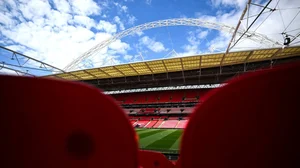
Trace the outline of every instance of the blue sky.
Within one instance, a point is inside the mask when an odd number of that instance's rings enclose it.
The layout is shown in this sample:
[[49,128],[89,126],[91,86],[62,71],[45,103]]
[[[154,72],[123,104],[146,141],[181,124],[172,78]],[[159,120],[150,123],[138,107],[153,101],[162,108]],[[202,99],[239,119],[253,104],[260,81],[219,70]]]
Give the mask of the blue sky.
[[[105,40],[111,38],[116,34],[132,27],[149,22],[160,20],[178,18],[196,18],[201,20],[235,27],[247,0],[93,0],[6,0],[0,2],[0,45],[7,47],[48,63],[58,67],[63,68],[86,51]],[[166,27],[156,28],[137,33],[117,40],[101,50],[98,54],[92,56],[82,62],[77,68],[87,68],[139,61],[143,60],[139,55],[143,55],[144,60],[149,60],[179,56],[184,56],[207,53],[224,51],[228,44],[231,34],[227,32],[200,27],[182,26],[174,26],[172,27]],[[281,41],[282,37],[280,34],[287,26],[300,9],[281,10],[282,18],[278,12],[273,12],[269,17],[267,13],[257,21],[256,28],[260,23],[264,22],[255,32],[264,34],[276,41]],[[269,6],[283,9],[300,7],[300,0],[274,0]],[[264,47],[263,45],[246,39],[234,49],[247,49]],[[297,16],[293,22],[286,31],[288,31],[300,28],[300,16]],[[254,6],[251,10],[251,14],[257,14],[261,8]],[[8,57],[0,57],[1,61],[12,62]],[[256,0],[255,3],[263,4],[267,1],[260,0]],[[1,53],[5,55],[9,53]]]

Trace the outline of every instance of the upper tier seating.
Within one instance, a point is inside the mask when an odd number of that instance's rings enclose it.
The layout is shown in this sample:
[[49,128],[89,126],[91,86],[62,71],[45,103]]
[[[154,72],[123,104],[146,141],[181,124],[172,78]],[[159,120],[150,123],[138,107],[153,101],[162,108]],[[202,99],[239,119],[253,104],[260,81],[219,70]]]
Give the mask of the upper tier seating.
[[146,104],[161,103],[165,103],[174,102],[172,103],[181,102],[194,102],[203,101],[203,96],[207,93],[208,89],[203,89],[199,90],[187,90],[157,91],[138,93],[134,93],[114,94],[110,96],[114,97],[117,102],[123,104]]
[[158,101],[158,94],[160,93],[156,92],[149,92],[148,94],[147,92],[146,99],[147,99],[146,103],[157,103]]
[[194,92],[196,91],[194,90],[188,90],[184,93],[186,93],[185,96],[185,98],[195,98],[199,95],[199,91]]
[[203,89],[205,90],[199,90],[199,102],[203,102],[205,100],[203,99],[205,94],[210,90],[207,89]]
[[170,102],[182,102],[184,97],[184,92],[182,91],[173,91]]
[[171,94],[170,96],[169,91],[165,91],[167,92],[160,92],[158,96],[158,102],[169,102],[170,100],[170,98]]

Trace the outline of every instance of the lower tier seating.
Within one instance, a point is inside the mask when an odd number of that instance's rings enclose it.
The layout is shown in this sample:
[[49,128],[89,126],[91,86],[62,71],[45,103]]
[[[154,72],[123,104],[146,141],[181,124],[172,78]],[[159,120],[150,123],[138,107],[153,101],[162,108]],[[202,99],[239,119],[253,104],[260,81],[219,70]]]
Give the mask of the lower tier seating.
[[158,120],[157,123],[151,128],[160,128],[158,127],[162,124],[163,120]]
[[177,125],[179,121],[180,120],[167,120],[162,123],[162,125],[158,128],[175,128]]
[[139,120],[141,121],[137,121],[135,124],[135,127],[139,127],[142,128],[150,122],[149,120]]
[[153,120],[149,122],[144,128],[151,128],[159,121],[157,120]]
[[173,117],[163,116],[144,116],[140,117],[130,116],[129,119],[133,127],[146,128],[185,128],[187,123],[189,119],[189,117],[171,116]]
[[188,120],[180,120],[177,125],[176,128],[185,128],[188,122]]

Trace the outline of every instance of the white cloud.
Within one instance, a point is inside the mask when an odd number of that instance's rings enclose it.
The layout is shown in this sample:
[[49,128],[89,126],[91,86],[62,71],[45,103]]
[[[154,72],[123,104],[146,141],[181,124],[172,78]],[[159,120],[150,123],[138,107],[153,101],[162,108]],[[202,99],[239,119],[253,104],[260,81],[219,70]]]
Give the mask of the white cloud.
[[[2,68],[0,68],[0,74],[3,75],[11,75],[18,76],[18,74],[14,71],[8,69]],[[21,73],[20,74],[21,76]]]
[[56,9],[62,12],[69,13],[71,12],[71,7],[69,3],[65,0],[54,0],[54,2]]
[[92,28],[90,27],[95,27],[95,21],[92,19],[86,16],[79,15],[75,15],[73,20],[74,22],[75,23],[76,23],[87,28],[88,29]]
[[109,48],[114,50],[116,54],[117,53],[121,54],[125,54],[128,52],[126,51],[130,49],[130,45],[126,43],[122,42],[120,41],[122,40],[116,40],[116,41],[110,44],[109,47]]
[[[188,32],[188,35],[187,40],[189,43],[182,46],[182,49],[185,51],[181,53],[178,53],[179,56],[187,56],[194,55],[200,53],[199,47],[200,43],[200,39],[198,39],[197,34],[196,36],[198,30],[195,32],[191,32],[193,31]],[[199,35],[201,33],[200,31]]]
[[127,13],[128,7],[126,6],[122,6],[121,8],[123,12]]
[[145,34],[141,31],[139,31],[135,33],[139,36],[143,36],[141,35]]
[[158,52],[167,51],[168,49],[167,50],[161,42],[154,41],[156,40],[154,39],[152,39],[147,36],[142,37],[139,41],[142,44],[146,46],[146,47],[154,52]]
[[127,14],[128,20],[128,24],[133,25],[137,20],[135,16]]
[[119,11],[122,12],[127,13],[128,11],[128,7],[124,5],[119,4],[121,3],[116,2],[112,3],[119,9],[117,9],[119,13]]
[[216,52],[225,51],[228,45],[229,40],[231,39],[231,35],[229,34],[220,32],[220,35],[213,39],[207,43],[205,44],[207,45],[210,52]]
[[174,53],[171,55],[169,56],[189,56],[199,54],[206,52],[207,51],[201,51],[200,46],[201,43],[204,43],[208,41],[207,38],[206,38],[209,32],[208,30],[197,29],[196,31],[189,31],[186,39],[188,42],[188,43],[182,46],[183,52],[180,52],[176,54]]
[[13,25],[14,23],[13,22],[15,21],[11,20],[11,18],[9,16],[5,15],[2,13],[0,13],[0,23],[6,25]]
[[73,12],[80,15],[99,15],[101,13],[101,9],[97,4],[97,3],[92,0],[70,0],[70,2]]
[[22,13],[23,16],[27,19],[31,20],[35,18],[40,18],[45,16],[49,16],[51,9],[51,7],[48,1],[42,1],[38,0],[26,1],[25,0],[20,2],[18,7]]
[[208,33],[207,29],[206,31],[202,31],[196,36],[201,39],[202,39],[207,37]]
[[114,22],[118,24],[119,24],[120,30],[125,30],[125,29],[124,25],[119,16],[115,16],[114,18]]
[[[30,1],[24,0],[20,1],[12,0],[0,1],[0,44],[18,51],[27,55],[46,62],[63,69],[67,64],[97,44],[111,37],[117,30],[116,24],[102,20],[95,20],[88,15],[99,15],[102,9],[92,0],[80,1],[69,1],[70,3],[63,1],[53,1],[55,8],[51,8],[47,0],[34,0]],[[106,65],[108,60],[112,60],[116,63],[121,62],[118,60],[120,54],[127,54],[127,51],[130,50],[130,45],[120,40],[118,40],[107,47],[103,48],[100,52],[93,57],[84,61],[92,64],[91,66],[97,66]],[[95,33],[91,30],[94,27],[99,31]],[[90,65],[86,64],[81,68],[86,68]]]
[[101,20],[96,27],[97,29],[102,30],[103,30],[108,33],[115,33],[117,32],[117,28],[115,24],[110,24],[112,23],[102,20]]
[[34,23],[38,23],[42,24],[39,26],[44,25],[55,26],[59,27],[68,25],[68,23],[71,19],[72,21],[72,15],[71,15],[67,13],[60,12],[55,10],[51,10],[51,13],[49,13],[48,19],[43,18],[39,18],[34,20]]

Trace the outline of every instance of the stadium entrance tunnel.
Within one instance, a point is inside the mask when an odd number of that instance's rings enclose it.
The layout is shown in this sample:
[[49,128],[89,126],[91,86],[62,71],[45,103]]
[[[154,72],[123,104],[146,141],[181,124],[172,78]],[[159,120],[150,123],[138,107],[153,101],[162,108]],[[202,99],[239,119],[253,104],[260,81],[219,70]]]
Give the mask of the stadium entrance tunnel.
[[[0,98],[1,102],[0,123],[1,138],[0,143],[1,152],[0,167],[18,167],[22,168],[29,167],[34,168],[67,167],[78,168],[109,167],[136,168],[159,167],[163,168],[176,167],[186,168],[195,167],[223,168],[227,167],[236,168],[244,167],[248,168],[283,167],[300,167],[298,154],[300,150],[298,133],[300,128],[299,119],[300,106],[298,100],[300,93],[300,62],[245,74],[229,81],[227,85],[215,90],[211,90],[207,93],[205,101],[194,108],[181,139],[179,160],[174,163],[170,161],[161,153],[139,149],[138,144],[139,139],[125,111],[109,96],[103,94],[96,88],[77,82],[71,82],[50,79],[7,76],[0,76]],[[167,138],[176,135],[176,131],[171,130],[161,134]],[[148,135],[157,130],[141,130],[140,141],[142,136]],[[149,141],[153,140],[151,136],[147,136]]]

